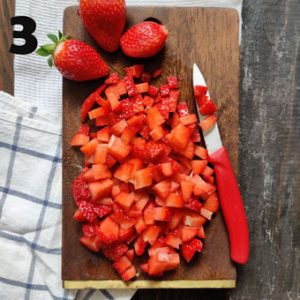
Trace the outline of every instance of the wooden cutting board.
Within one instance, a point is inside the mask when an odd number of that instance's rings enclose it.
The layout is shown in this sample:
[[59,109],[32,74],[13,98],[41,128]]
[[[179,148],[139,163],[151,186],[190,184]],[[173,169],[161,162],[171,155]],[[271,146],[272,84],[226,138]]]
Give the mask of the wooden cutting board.
[[[182,74],[180,101],[186,101],[194,112],[192,90],[192,66],[194,62],[199,65],[207,81],[211,95],[218,105],[220,130],[223,142],[228,150],[234,170],[237,172],[238,153],[239,75],[239,23],[237,11],[231,9],[207,8],[136,7],[128,7],[127,12],[127,27],[151,17],[162,22],[169,29],[169,35],[165,49],[156,57],[142,61],[149,70],[159,67],[163,69],[163,75],[156,83],[164,82],[167,76]],[[119,275],[111,268],[111,263],[100,255],[93,253],[81,245],[78,240],[81,235],[81,225],[72,220],[72,216],[76,208],[72,198],[71,185],[74,178],[79,174],[82,163],[82,155],[69,146],[69,141],[78,128],[80,122],[79,115],[80,106],[86,96],[102,83],[102,80],[80,83],[64,80],[63,85],[63,237],[62,260],[62,280],[65,288],[235,288],[236,276],[236,269],[230,260],[228,239],[221,212],[205,227],[207,236],[203,253],[195,258],[189,265],[182,261],[178,270],[169,273],[159,280],[154,280],[142,274],[139,279],[127,284],[120,280]],[[122,68],[137,62],[124,56],[120,51],[114,54],[109,54],[99,49],[84,29],[78,13],[78,6],[66,8],[64,18],[64,33],[88,43],[97,48],[112,69],[122,73]]]

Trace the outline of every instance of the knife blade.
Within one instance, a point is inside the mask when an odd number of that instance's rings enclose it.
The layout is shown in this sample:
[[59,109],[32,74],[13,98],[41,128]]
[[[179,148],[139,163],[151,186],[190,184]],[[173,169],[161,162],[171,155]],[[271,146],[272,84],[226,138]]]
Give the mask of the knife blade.
[[[230,254],[232,261],[233,261],[239,264],[245,264],[249,258],[249,236],[247,220],[243,204],[238,185],[230,161],[227,151],[222,144],[217,122],[208,130],[203,132],[205,142],[208,153],[208,160],[214,165],[216,179],[220,201],[220,203],[228,233],[230,242]],[[193,66],[193,86],[207,86],[204,78],[200,70],[195,63]],[[200,121],[204,120],[207,116],[201,115],[197,102],[195,100],[196,110]],[[209,97],[208,89],[206,95]]]

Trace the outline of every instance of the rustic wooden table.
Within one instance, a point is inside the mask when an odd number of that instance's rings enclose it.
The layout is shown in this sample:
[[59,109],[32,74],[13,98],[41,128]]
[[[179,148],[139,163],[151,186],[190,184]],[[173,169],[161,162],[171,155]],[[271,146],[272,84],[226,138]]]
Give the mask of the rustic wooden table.
[[[238,287],[234,290],[140,290],[133,299],[188,299],[192,300],[211,299],[254,299],[261,300],[265,299],[292,300],[300,299],[300,163],[300,0],[265,1],[255,0],[244,0],[242,15],[243,21],[241,52],[240,120],[240,146],[239,181],[249,221],[251,241],[251,252],[249,264],[243,267],[238,267]],[[13,93],[13,58],[8,50],[12,40],[10,19],[14,14],[14,0],[0,0],[0,89]]]

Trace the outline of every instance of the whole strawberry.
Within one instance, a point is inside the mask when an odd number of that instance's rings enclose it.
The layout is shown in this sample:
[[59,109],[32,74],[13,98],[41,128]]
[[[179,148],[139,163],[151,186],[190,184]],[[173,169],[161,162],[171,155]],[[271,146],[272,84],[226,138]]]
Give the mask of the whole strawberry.
[[145,58],[153,56],[157,54],[163,47],[167,38],[168,33],[167,29],[163,26],[157,23],[149,21],[145,21],[138,24],[134,26],[124,33],[120,40],[121,47],[124,53],[128,56],[136,58]]
[[84,24],[87,30],[100,46],[105,50],[109,52],[113,52],[117,50],[119,46],[120,40],[121,35],[124,28],[126,17],[126,13],[125,0],[80,0],[80,14]]
[[84,81],[96,79],[108,75],[109,71],[108,67],[96,50],[87,44],[79,40],[71,39],[60,32],[59,33],[57,38],[54,34],[49,34],[48,36],[53,42],[52,44],[48,44],[40,47],[36,52],[39,56],[49,56],[48,63],[51,68],[54,65],[65,78],[76,81]]

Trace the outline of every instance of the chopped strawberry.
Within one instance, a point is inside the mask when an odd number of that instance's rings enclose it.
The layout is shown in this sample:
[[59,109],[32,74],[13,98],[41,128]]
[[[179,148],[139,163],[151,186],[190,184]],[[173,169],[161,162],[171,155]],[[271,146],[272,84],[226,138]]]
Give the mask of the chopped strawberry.
[[144,210],[144,220],[146,225],[154,224],[155,223],[154,216],[154,205],[151,201],[149,204],[147,204],[146,208]]
[[130,98],[130,101],[132,105],[133,112],[135,113],[139,113],[144,111],[144,102],[143,97],[139,94],[136,95]]
[[128,281],[132,279],[136,276],[136,270],[133,264],[132,266],[127,269],[121,276],[124,281]]
[[170,208],[164,207],[155,207],[154,210],[154,219],[157,221],[169,221],[169,220],[171,216],[171,212]]
[[211,99],[210,99],[202,105],[199,110],[202,115],[209,115],[214,114],[217,110],[217,108],[213,100]]
[[132,193],[120,192],[115,198],[115,200],[119,205],[123,207],[123,208],[129,210],[132,205],[134,201],[134,194]]
[[205,95],[206,95],[207,91],[207,87],[205,86],[194,86],[194,94],[195,96],[199,96],[201,97]]
[[122,181],[127,182],[128,182],[132,175],[133,167],[133,165],[128,163],[125,163],[121,165],[120,166],[116,171],[115,170],[114,177]]
[[189,142],[190,135],[189,131],[184,125],[180,124],[179,124],[174,128],[172,129],[171,133],[170,142],[172,145],[174,147],[179,150],[185,150]]
[[169,234],[165,237],[165,242],[167,245],[176,249],[179,249],[181,244],[182,244],[182,240],[174,235],[174,234],[171,233]]
[[190,140],[189,140],[187,145],[185,149],[183,150],[179,150],[178,152],[185,157],[191,160],[192,159],[194,155],[194,151],[195,147],[193,142]]
[[107,165],[111,168],[111,167],[115,165],[117,161],[110,153],[107,153],[106,160]]
[[129,155],[131,148],[131,146],[124,143],[122,141],[120,138],[113,135],[112,135],[108,145],[108,153],[109,153],[115,157],[116,159],[121,161],[122,160]]
[[96,149],[94,156],[94,163],[97,164],[105,164],[107,161],[107,153],[108,149],[107,148],[107,144],[99,144]]
[[103,198],[111,195],[112,188],[113,184],[113,181],[110,179],[106,179],[101,181],[96,182],[92,182],[88,184],[91,196],[91,200],[95,202]]
[[81,211],[78,209],[77,209],[74,214],[73,217],[74,220],[78,222],[85,222],[86,220],[85,216],[83,215],[82,211]]
[[156,107],[152,107],[147,110],[147,123],[148,127],[152,130],[161,125],[165,122],[165,120]]
[[203,205],[203,209],[204,208],[211,211],[212,212],[217,212],[217,211],[219,207],[219,201],[216,193],[214,193],[210,195],[205,201]]
[[151,81],[151,77],[152,77],[150,73],[145,71],[144,71],[141,76],[141,82],[145,83],[146,81],[147,83]]
[[152,276],[162,276],[164,271],[176,269],[180,262],[179,254],[175,253],[169,254],[161,253],[157,253],[157,254],[150,257],[148,263],[148,274]]
[[79,176],[74,180],[72,185],[73,197],[78,207],[81,201],[88,201],[91,197],[91,195],[88,184],[82,179],[82,176]]
[[[145,107],[149,107],[153,106],[154,102],[154,99],[153,98],[146,95],[146,96],[143,97],[144,101],[143,103]],[[149,91],[148,92],[149,94]]]
[[144,273],[148,273],[148,263],[142,263],[144,264],[140,264],[140,268]]
[[140,78],[142,74],[144,69],[144,65],[142,64],[138,64],[134,65],[130,67],[126,67],[125,70],[126,74],[130,76],[133,76],[135,78]]
[[98,224],[98,222],[93,222],[95,223],[88,223],[84,224],[82,228],[84,236],[91,237],[95,236],[97,232],[96,229],[96,228]]
[[200,134],[198,130],[195,130],[193,134],[192,135],[192,139],[194,143],[199,143],[201,142],[201,138]]
[[191,115],[187,115],[180,118],[180,122],[184,125],[188,125],[197,123],[198,120],[195,114],[189,114]]
[[186,201],[185,200],[184,207],[185,207],[189,209],[199,213],[201,209],[202,205],[202,203],[195,198],[192,197],[190,198]]
[[91,156],[95,151],[99,143],[97,139],[98,138],[95,138],[93,139],[86,144],[84,145],[80,148],[81,152],[88,156]]
[[112,134],[117,135],[115,136],[120,136],[124,130],[127,126],[127,124],[126,120],[122,119],[122,120],[113,125],[110,130]]
[[184,226],[182,228],[182,242],[186,242],[189,241],[194,238],[197,234],[199,230],[199,228],[198,227]]
[[115,73],[111,73],[107,79],[105,81],[106,84],[117,84],[119,82],[120,78],[118,74],[119,73],[113,72]]
[[111,106],[111,108],[113,111],[118,107],[120,102],[119,101],[119,94],[115,86],[110,86],[105,90],[105,94]]
[[167,207],[182,208],[184,205],[182,197],[179,193],[170,193],[166,200],[165,204]]
[[89,237],[87,236],[83,236],[80,238],[80,242],[86,247],[94,252],[99,252],[101,247],[101,240],[96,236]]
[[134,180],[134,185],[135,189],[138,189],[150,186],[152,184],[153,178],[152,168],[151,167],[147,167],[147,168],[140,170],[135,173]]
[[159,126],[157,127],[151,131],[150,130],[150,135],[154,141],[158,141],[159,140],[164,136],[165,132],[163,128],[164,127]]
[[194,174],[198,174],[198,175],[202,173],[205,169],[207,165],[207,161],[205,160],[192,160],[191,165],[192,163],[192,169]]
[[76,133],[73,137],[70,143],[70,145],[74,147],[76,146],[80,146],[80,147],[88,143],[90,139],[89,136],[88,136],[84,134]]
[[143,255],[148,244],[149,243],[145,242],[143,238],[141,237],[143,236],[140,236],[135,240],[134,245],[135,253],[138,257],[139,256]]
[[194,187],[194,183],[187,181],[182,181],[180,182],[182,194],[184,202],[185,201],[186,201],[190,199],[193,192]]
[[160,87],[160,93],[162,97],[164,97],[168,96],[170,92],[170,88],[169,85],[164,85]]
[[161,231],[161,227],[157,225],[150,225],[142,234],[143,239],[145,242],[149,242],[152,246],[156,240],[157,240],[159,235]]
[[137,90],[135,84],[133,80],[133,77],[129,75],[128,75],[122,80],[124,80],[127,90],[128,96],[131,97],[137,94]]
[[158,90],[159,92],[158,88],[152,85],[150,85],[149,88],[148,93],[150,94],[148,95],[154,98],[158,95]]
[[141,234],[147,227],[147,225],[145,223],[143,218],[141,217],[137,222],[135,225],[135,228],[138,234]]
[[126,244],[124,243],[120,243],[116,244],[108,245],[103,245],[102,251],[105,256],[106,257],[112,261],[117,261],[127,252],[128,248]]
[[105,127],[101,129],[102,130],[97,131],[97,138],[99,142],[108,143],[110,139],[110,135],[111,136],[109,127]]
[[189,115],[189,110],[187,104],[184,102],[183,102],[177,105],[177,112],[178,110],[179,117],[183,117]]
[[196,213],[192,212],[187,212],[183,218],[183,221],[184,225],[195,227],[199,227],[203,225],[207,220],[206,218]]
[[130,266],[131,268],[132,263],[131,262],[126,255],[123,255],[120,259],[114,262],[113,267],[121,276]]
[[150,136],[150,131],[148,127],[146,126],[145,126],[139,131],[141,132],[139,132],[142,137],[147,140],[149,140]]
[[208,158],[208,154],[207,149],[204,148],[200,146],[196,146],[195,149],[195,155],[199,157],[204,160],[207,160]]
[[127,254],[125,254],[130,261],[133,261],[134,257],[134,249],[130,249],[125,253]]
[[169,196],[170,190],[170,181],[166,180],[160,182],[155,185],[154,184],[153,190],[158,196],[164,199],[165,199]]
[[191,261],[194,256],[196,252],[201,252],[203,247],[203,244],[199,239],[195,238],[190,241],[186,243],[183,244],[181,248],[181,253],[186,261],[189,262]]
[[199,229],[198,234],[197,232],[197,236],[203,239],[207,238],[206,237],[205,233],[204,228],[202,225]]
[[118,224],[113,221],[110,217],[107,217],[101,222],[97,231],[98,235],[103,242],[107,244],[111,243],[117,240],[119,236],[119,228]]
[[181,221],[183,217],[183,212],[179,209],[173,209],[172,214],[171,220],[170,221],[168,225],[170,229],[172,229],[176,228]]
[[170,89],[177,89],[179,87],[177,78],[175,76],[171,76],[167,78],[168,85]]

